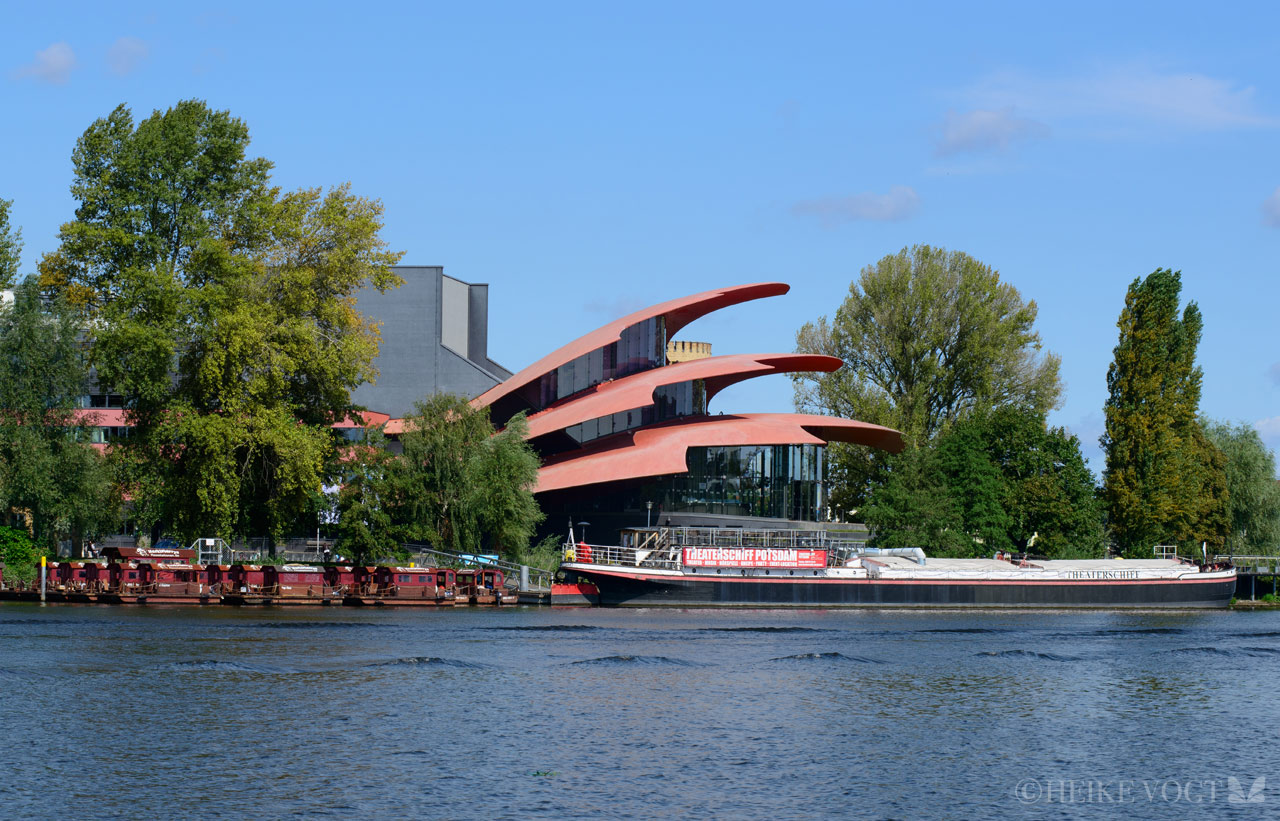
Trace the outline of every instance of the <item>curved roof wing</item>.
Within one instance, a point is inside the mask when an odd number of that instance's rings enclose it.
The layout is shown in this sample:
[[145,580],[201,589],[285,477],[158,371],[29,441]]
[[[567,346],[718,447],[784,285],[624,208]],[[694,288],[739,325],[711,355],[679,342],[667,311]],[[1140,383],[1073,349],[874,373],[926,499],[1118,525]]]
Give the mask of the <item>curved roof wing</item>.
[[882,426],[836,417],[796,414],[745,414],[741,415],[677,419],[610,437],[595,446],[548,460],[540,472],[535,492],[540,493],[605,483],[687,472],[686,453],[689,447],[726,446],[821,444],[837,440],[896,452],[903,448],[900,432]]
[[618,341],[626,328],[655,317],[665,317],[668,338],[693,321],[709,313],[734,304],[787,293],[790,287],[784,283],[766,282],[716,289],[660,303],[625,316],[599,328],[565,345],[518,372],[508,379],[472,400],[475,407],[492,406],[524,388],[548,373],[583,355]]
[[567,399],[529,417],[529,430],[526,438],[533,439],[594,419],[625,411],[648,406],[654,404],[654,391],[661,387],[699,379],[704,380],[708,402],[717,393],[730,385],[753,377],[794,372],[833,372],[842,366],[842,361],[835,357],[807,354],[738,354],[698,359],[644,371],[598,385],[584,393]]

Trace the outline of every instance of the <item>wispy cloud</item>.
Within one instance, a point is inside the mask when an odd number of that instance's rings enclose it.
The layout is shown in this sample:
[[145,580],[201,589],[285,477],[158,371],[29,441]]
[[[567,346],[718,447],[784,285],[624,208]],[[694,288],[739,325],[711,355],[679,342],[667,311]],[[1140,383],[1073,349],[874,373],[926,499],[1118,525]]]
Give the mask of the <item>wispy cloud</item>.
[[30,77],[38,81],[59,85],[66,84],[72,71],[76,68],[77,62],[74,51],[67,42],[57,42],[42,50],[37,52],[33,61],[17,69],[15,76],[19,78]]
[[940,129],[936,150],[937,156],[946,156],[966,152],[1003,151],[1016,141],[1048,136],[1049,128],[1042,123],[1029,119],[1015,116],[1013,106],[997,109],[978,109],[966,112],[948,111]]
[[1198,130],[1222,130],[1238,128],[1280,126],[1280,118],[1259,108],[1253,87],[1199,73],[1174,70],[1144,62],[1100,65],[1073,76],[1048,76],[1020,71],[1005,71],[991,74],[956,95],[969,106],[989,111],[1016,110],[1037,121],[1053,123],[1063,120],[1101,120],[1114,124],[1149,124]]
[[115,41],[107,52],[107,61],[110,68],[115,74],[123,76],[133,73],[149,55],[149,47],[146,42],[138,38],[130,36],[124,36]]
[[885,194],[867,192],[845,197],[831,197],[802,201],[792,207],[793,213],[800,216],[817,217],[828,227],[851,221],[898,221],[907,219],[914,215],[919,208],[920,198],[910,186],[894,186]]
[[653,303],[651,299],[647,301],[642,297],[634,296],[620,296],[612,299],[595,299],[588,302],[583,306],[583,310],[589,313],[603,314],[612,319],[620,318],[640,310]]
[[1280,448],[1280,415],[1266,419],[1260,420],[1254,423],[1255,428],[1266,445],[1272,449]]
[[1264,223],[1270,226],[1280,228],[1280,187],[1277,188],[1274,193],[1263,202],[1261,207]]
[[239,23],[239,18],[228,10],[224,9],[214,9],[212,10],[203,12],[196,17],[196,24],[203,28],[220,27],[236,27]]
[[216,47],[211,47],[204,50],[196,63],[192,68],[192,72],[197,75],[202,75],[210,73],[213,69],[225,61],[226,57],[226,53],[223,49]]

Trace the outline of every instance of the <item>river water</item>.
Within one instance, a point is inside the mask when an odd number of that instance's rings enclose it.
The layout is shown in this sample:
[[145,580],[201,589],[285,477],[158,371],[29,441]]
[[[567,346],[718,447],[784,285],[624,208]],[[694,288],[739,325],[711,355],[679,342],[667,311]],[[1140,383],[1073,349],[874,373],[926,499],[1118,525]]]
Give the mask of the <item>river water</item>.
[[972,818],[1014,816],[1263,817],[1280,809],[1280,692],[1280,612],[1145,613],[661,610],[543,608],[396,610],[39,606],[0,604],[0,814],[7,818],[267,818],[305,816],[444,818]]

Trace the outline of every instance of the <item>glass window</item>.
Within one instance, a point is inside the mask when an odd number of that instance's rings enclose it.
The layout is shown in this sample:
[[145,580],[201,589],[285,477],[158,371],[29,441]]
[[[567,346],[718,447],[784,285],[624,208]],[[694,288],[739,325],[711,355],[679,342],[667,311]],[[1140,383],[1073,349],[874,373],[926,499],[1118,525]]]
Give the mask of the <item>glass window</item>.
[[811,445],[792,446],[709,447],[689,449],[687,457],[688,472],[642,488],[641,495],[647,498],[661,499],[663,508],[670,511],[703,512],[774,517],[816,522],[825,509],[824,447]]

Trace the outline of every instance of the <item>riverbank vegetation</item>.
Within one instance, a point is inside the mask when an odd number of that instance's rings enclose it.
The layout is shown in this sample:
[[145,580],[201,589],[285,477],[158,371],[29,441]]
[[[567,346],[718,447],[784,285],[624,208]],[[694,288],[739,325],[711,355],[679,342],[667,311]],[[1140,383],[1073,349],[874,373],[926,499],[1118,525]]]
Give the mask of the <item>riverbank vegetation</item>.
[[[362,418],[350,395],[359,384],[376,379],[377,326],[354,309],[357,291],[398,287],[393,267],[402,257],[382,240],[383,206],[342,185],[285,191],[271,182],[272,162],[250,154],[249,127],[229,113],[191,99],[137,121],[123,104],[88,126],[72,153],[75,217],[61,226],[59,247],[39,261],[37,274],[18,284],[13,305],[0,306],[0,502],[6,524],[17,524],[47,548],[70,539],[78,556],[85,539],[119,524],[124,505],[137,532],[187,543],[198,537],[264,537],[270,545],[312,528],[325,502],[322,487],[342,485],[340,539],[357,557],[393,554],[390,539],[416,538],[440,546],[471,550],[494,545],[521,551],[539,514],[530,492],[533,480],[517,430],[495,436],[486,416],[454,398],[428,399],[409,422],[401,453],[347,446],[332,426]],[[17,282],[22,234],[9,225],[9,202],[0,201],[0,287]],[[82,404],[88,394],[124,415],[102,453],[88,441],[100,415]],[[462,467],[451,464],[465,450]]]
[[902,430],[906,447],[898,456],[850,445],[831,446],[830,505],[866,522],[882,546],[925,546],[938,555],[979,556],[1002,550],[1023,550],[1053,558],[1101,557],[1107,549],[1130,557],[1150,557],[1154,545],[1177,545],[1184,556],[1198,554],[1202,542],[1214,552],[1280,553],[1280,486],[1275,479],[1275,459],[1252,428],[1213,421],[1198,415],[1202,374],[1194,359],[1204,321],[1193,301],[1180,312],[1180,274],[1163,268],[1130,284],[1118,323],[1119,339],[1108,375],[1103,481],[1096,485],[1076,437],[1047,421],[1063,390],[1056,355],[1043,350],[1034,325],[1037,309],[992,268],[962,253],[914,245],[864,268],[830,321],[825,316],[800,328],[796,351],[839,356],[847,365],[833,374],[804,374],[793,377],[797,410],[851,417]]
[[397,451],[389,450],[380,435],[348,449],[344,484],[339,493],[338,550],[360,562],[397,555],[403,542],[424,542],[442,550],[466,554],[495,553],[511,559],[525,558],[534,530],[543,518],[531,491],[537,479],[539,458],[523,437],[528,428],[522,413],[512,418],[502,431],[495,431],[486,408],[473,408],[463,396],[438,395],[420,403],[405,420]]

